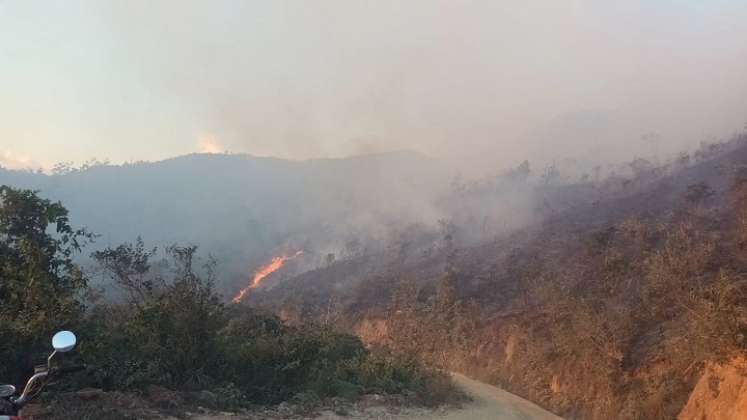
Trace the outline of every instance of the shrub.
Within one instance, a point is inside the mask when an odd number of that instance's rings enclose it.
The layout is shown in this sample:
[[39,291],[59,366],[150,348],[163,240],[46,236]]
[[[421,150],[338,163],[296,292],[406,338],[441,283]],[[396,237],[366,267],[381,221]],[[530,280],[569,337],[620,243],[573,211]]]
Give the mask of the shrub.
[[[212,269],[207,265],[205,278],[196,274],[193,265],[196,247],[169,247],[167,251],[167,261],[172,277],[168,279],[158,276],[161,287],[142,294],[137,302],[124,305],[108,304],[94,309],[83,332],[89,338],[83,341],[79,352],[89,361],[100,368],[95,372],[100,386],[109,389],[128,389],[149,384],[156,384],[175,388],[192,389],[201,389],[214,382],[208,369],[208,362],[217,352],[216,332],[225,324],[224,308],[212,287]],[[125,260],[126,256],[106,250],[107,258]]]
[[0,377],[19,386],[32,371],[35,359],[48,351],[50,338],[56,330],[69,327],[79,320],[84,308],[79,296],[87,284],[80,268],[71,260],[85,243],[92,239],[92,235],[83,229],[74,229],[69,223],[67,210],[60,204],[39,198],[35,192],[27,190],[18,190],[5,186],[0,186],[0,361]]
[[336,332],[327,327],[312,325],[295,328],[285,326],[274,316],[259,313],[249,308],[235,309],[234,317],[229,320],[225,328],[219,332],[221,363],[216,369],[226,374],[225,379],[236,384],[245,391],[252,401],[264,403],[273,403],[285,400],[300,392],[310,391],[321,397],[328,397],[351,394],[351,386],[340,379],[335,373],[338,365],[343,362],[355,359],[365,352],[361,342],[357,337]]
[[[321,325],[286,326],[276,317],[239,305],[227,308],[213,288],[215,262],[209,259],[198,268],[197,246],[171,246],[161,255],[156,248],[147,249],[141,240],[94,253],[92,257],[122,292],[118,300],[95,302],[86,312],[81,298],[87,289],[86,277],[71,258],[92,235],[69,226],[65,208],[60,204],[41,199],[33,192],[0,187],[0,359],[0,375],[19,384],[31,371],[34,359],[26,356],[30,350],[46,351],[52,331],[62,328],[74,329],[79,335],[78,353],[90,365],[89,374],[67,377],[66,387],[94,386],[108,390],[135,390],[157,385],[181,391],[210,390],[210,400],[224,408],[238,408],[248,403],[276,403],[293,398],[307,402],[334,396],[353,398],[363,392],[397,393],[414,392],[425,401],[434,401],[446,387],[442,377],[422,368],[411,360],[370,354],[357,337]],[[85,418],[128,418],[122,412],[99,410]],[[151,263],[158,255],[163,258],[157,264]]]
[[138,303],[108,304],[93,308],[88,318],[80,350],[88,362],[96,366],[92,381],[86,384],[112,390],[135,389],[155,384],[179,390],[209,389],[215,396],[215,405],[225,409],[236,409],[248,403],[272,404],[294,399],[307,402],[330,397],[354,398],[363,393],[399,394],[408,393],[419,396],[420,401],[430,404],[444,401],[453,390],[449,386],[448,378],[425,369],[412,359],[369,353],[357,337],[336,331],[327,326],[312,324],[295,327],[285,325],[275,316],[244,306],[223,307],[210,287],[210,282],[194,274],[177,255],[172,263],[176,277],[164,281],[165,289],[149,293],[150,297]]
[[414,358],[382,351],[381,352],[369,353],[362,357],[343,363],[338,370],[338,375],[352,382],[357,382],[363,392],[367,393],[388,394],[414,394],[424,405],[434,405],[446,402],[457,402],[465,397],[455,386],[448,375],[440,371],[427,368]]

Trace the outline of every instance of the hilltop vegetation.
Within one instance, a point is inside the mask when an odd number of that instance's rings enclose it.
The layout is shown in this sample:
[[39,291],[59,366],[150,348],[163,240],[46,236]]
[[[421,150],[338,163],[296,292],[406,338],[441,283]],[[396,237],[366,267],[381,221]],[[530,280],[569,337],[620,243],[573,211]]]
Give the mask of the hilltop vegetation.
[[747,241],[747,135],[743,134],[724,144],[705,145],[694,156],[684,155],[662,166],[641,159],[631,163],[633,176],[544,187],[547,209],[544,222],[475,246],[462,246],[459,241],[460,231],[470,227],[446,223],[440,239],[430,252],[403,255],[393,252],[366,259],[343,261],[252,296],[254,305],[272,308],[291,320],[312,317],[337,323],[362,336],[367,342],[385,345],[438,366],[483,378],[571,418],[673,419],[680,412],[707,362],[747,355],[747,262],[744,251]]

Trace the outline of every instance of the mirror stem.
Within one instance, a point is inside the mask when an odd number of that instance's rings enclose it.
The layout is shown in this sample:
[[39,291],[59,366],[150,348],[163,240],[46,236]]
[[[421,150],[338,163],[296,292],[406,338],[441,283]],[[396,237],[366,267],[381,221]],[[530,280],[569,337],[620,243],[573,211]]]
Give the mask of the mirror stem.
[[47,360],[48,363],[47,364],[48,370],[51,370],[51,361],[53,357],[57,354],[57,350],[54,350],[50,355]]

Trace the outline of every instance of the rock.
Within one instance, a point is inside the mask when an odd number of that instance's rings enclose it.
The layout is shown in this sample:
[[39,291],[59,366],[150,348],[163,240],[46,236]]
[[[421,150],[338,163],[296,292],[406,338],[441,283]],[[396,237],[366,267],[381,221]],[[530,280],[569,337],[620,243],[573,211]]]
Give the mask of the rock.
[[560,378],[558,375],[554,375],[552,378],[550,385],[550,388],[553,393],[560,393],[562,389],[562,386]]
[[703,373],[692,392],[687,403],[678,416],[678,420],[737,420],[747,418],[747,364],[747,360],[740,358],[736,358],[724,363],[709,363]]

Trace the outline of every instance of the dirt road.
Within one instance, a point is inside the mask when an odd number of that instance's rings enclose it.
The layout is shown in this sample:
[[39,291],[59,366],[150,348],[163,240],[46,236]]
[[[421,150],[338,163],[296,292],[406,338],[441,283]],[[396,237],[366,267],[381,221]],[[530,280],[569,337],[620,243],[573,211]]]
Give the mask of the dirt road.
[[257,413],[246,416],[232,414],[226,415],[202,415],[190,416],[190,420],[267,420],[281,418],[285,419],[334,420],[561,420],[563,419],[528,401],[490,385],[472,380],[462,375],[454,374],[454,379],[460,387],[472,397],[473,401],[458,409],[445,409],[431,410],[419,408],[409,408],[405,409],[379,406],[355,409],[345,413],[323,412],[313,418],[295,415],[287,416],[264,415]]
[[424,417],[445,420],[562,420],[561,418],[528,401],[493,386],[470,379],[462,375],[454,374],[454,378],[460,387],[470,395],[475,400],[461,409],[448,411],[441,415]]

